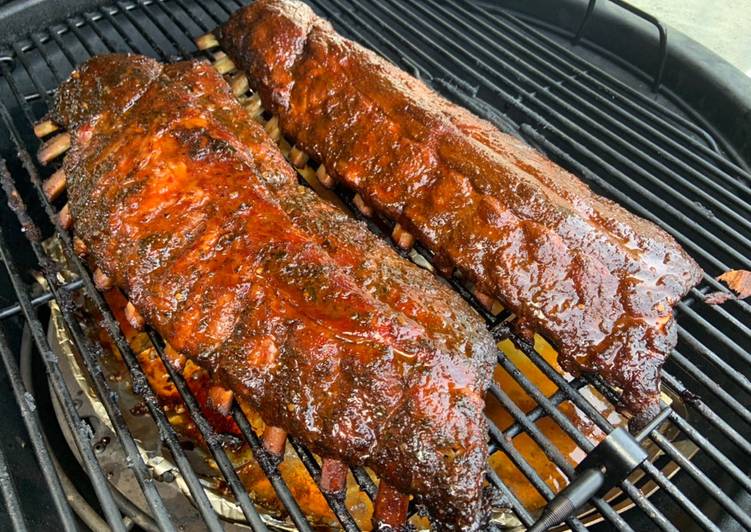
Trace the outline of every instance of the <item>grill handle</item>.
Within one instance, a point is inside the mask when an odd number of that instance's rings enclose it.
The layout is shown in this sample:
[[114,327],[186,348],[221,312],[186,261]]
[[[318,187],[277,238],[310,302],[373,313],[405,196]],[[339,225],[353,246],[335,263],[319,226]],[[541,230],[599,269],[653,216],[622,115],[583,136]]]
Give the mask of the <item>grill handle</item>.
[[610,489],[621,482],[647,458],[647,454],[636,439],[624,428],[616,428],[590,452],[577,468],[577,475],[568,486],[549,502],[540,519],[529,528],[529,532],[541,532],[566,520],[579,508],[589,501],[593,496],[603,495]]

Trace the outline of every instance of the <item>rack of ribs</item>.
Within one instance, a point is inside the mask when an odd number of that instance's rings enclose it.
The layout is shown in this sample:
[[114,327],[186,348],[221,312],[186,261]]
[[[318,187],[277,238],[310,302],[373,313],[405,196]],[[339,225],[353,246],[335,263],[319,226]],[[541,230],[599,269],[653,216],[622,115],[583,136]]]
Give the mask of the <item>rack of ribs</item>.
[[217,382],[256,409],[270,428],[264,436],[268,451],[278,453],[288,432],[323,458],[321,488],[336,493],[343,488],[348,465],[368,466],[381,478],[374,520],[397,530],[403,524],[409,494],[423,502],[440,530],[480,530],[485,513],[482,492],[488,447],[483,396],[491,377],[496,355],[495,344],[478,315],[443,282],[404,259],[362,225],[299,184],[296,175],[271,140],[234,97],[224,79],[208,64],[193,61],[164,65],[142,56],[110,55],[92,58],[58,89],[50,120],[68,130],[42,146],[39,158],[44,162],[68,148],[61,171],[55,173],[44,190],[54,196],[67,189],[68,203],[61,213],[63,224],[74,224],[76,246],[97,267],[93,277],[100,288],[120,288],[130,301],[125,313],[135,326],[150,325],[175,349],[203,365]]
[[247,73],[251,87],[258,91],[265,108],[278,116],[281,132],[325,166],[329,185],[338,182],[355,190],[368,210],[375,210],[398,224],[395,236],[405,246],[417,240],[432,253],[436,264],[449,275],[455,270],[474,285],[482,302],[496,299],[515,314],[521,333],[539,332],[556,346],[561,366],[573,374],[595,373],[622,390],[622,406],[636,416],[631,426],[641,426],[659,410],[660,368],[677,341],[673,307],[701,278],[702,270],[666,232],[591,191],[583,182],[517,139],[436,94],[424,84],[367,49],[339,35],[306,5],[293,0],[260,0],[232,15],[215,33],[220,45],[237,67]]

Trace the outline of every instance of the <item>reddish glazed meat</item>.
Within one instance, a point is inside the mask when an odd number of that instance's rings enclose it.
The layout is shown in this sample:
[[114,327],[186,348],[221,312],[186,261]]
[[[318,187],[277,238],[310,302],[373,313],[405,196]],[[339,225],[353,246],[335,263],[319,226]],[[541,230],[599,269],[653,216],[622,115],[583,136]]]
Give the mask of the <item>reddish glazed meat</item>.
[[291,0],[260,0],[232,15],[217,33],[222,49],[249,75],[251,86],[258,90],[266,108],[279,116],[281,131],[324,164],[330,175],[358,192],[369,205],[404,226],[446,266],[456,267],[483,292],[495,296],[518,316],[523,331],[538,331],[556,344],[561,365],[572,373],[594,372],[623,390],[623,404],[637,416],[636,425],[642,424],[659,409],[659,370],[677,340],[672,308],[701,277],[701,269],[668,234],[608,200],[593,194],[585,184],[534,150],[445,99],[379,56],[338,34],[304,4]]
[[483,518],[481,491],[486,466],[487,434],[482,402],[495,355],[494,344],[477,316],[458,297],[429,274],[408,263],[313,194],[297,186],[295,174],[273,144],[234,99],[222,78],[207,64],[186,62],[165,66],[140,56],[111,55],[93,58],[59,89],[51,117],[73,131],[73,144],[65,160],[70,208],[77,232],[96,263],[174,349],[194,359],[259,412],[265,421],[296,436],[322,457],[370,467],[390,485],[425,502],[440,530],[478,530]]

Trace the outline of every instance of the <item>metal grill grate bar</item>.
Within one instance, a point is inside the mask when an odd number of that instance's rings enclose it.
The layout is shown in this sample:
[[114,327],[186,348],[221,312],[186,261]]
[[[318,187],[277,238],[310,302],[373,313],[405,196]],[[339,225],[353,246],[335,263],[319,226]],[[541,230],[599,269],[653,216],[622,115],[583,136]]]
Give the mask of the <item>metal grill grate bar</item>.
[[[429,43],[431,50],[438,53],[431,54],[407,39],[394,29],[394,24],[400,24],[400,18],[392,15],[391,23],[385,20],[357,0],[351,1],[358,9],[348,13],[352,19],[375,35],[386,46],[396,52],[395,42],[384,38],[382,33],[374,29],[359,13],[366,12],[381,29],[437,71],[454,85],[463,86],[468,85],[464,79],[442,65],[435,57],[450,57],[457,70],[463,71],[489,89],[508,104],[531,118],[539,125],[563,138],[572,149],[591,159],[600,159],[579,142],[574,142],[557,127],[552,125],[551,118],[563,125],[578,138],[585,139],[587,143],[625,166],[631,171],[657,186],[662,192],[675,199],[682,206],[705,220],[705,224],[694,229],[710,240],[716,240],[703,225],[717,225],[719,230],[732,236],[747,249],[751,251],[751,240],[717,217],[711,217],[703,210],[699,210],[694,202],[674,188],[657,179],[631,160],[562,114],[556,109],[538,99],[534,100],[547,118],[543,118],[522,102],[464,61],[456,58],[453,54],[424,34],[420,34],[422,43]],[[751,259],[724,240],[714,244],[745,267],[751,268]],[[559,106],[571,112],[577,113],[589,126],[598,129],[597,124],[543,87],[539,87],[535,94],[547,94]],[[529,96],[530,92],[506,75],[497,72],[497,78],[501,80],[517,94]],[[631,178],[620,172],[614,174],[633,187],[645,188]],[[620,138],[610,138],[613,143],[626,150],[631,149]],[[687,216],[663,200],[659,201],[683,218]],[[347,7],[337,0],[331,2],[346,13]],[[668,171],[674,179],[680,177]],[[410,26],[412,32],[416,27]],[[672,232],[670,226],[665,228]],[[505,64],[506,69],[512,68]],[[695,224],[693,215],[691,221]]]
[[4,238],[2,229],[0,232],[0,253],[10,279],[31,330],[33,337],[42,356],[51,383],[62,406],[66,421],[70,427],[85,467],[110,525],[113,530],[125,532],[118,508],[108,487],[105,475],[96,459],[90,437],[90,430],[78,414],[69,391],[65,385],[54,355],[47,344],[42,324],[36,317],[19,272],[12,258]]
[[[140,453],[133,437],[126,425],[122,412],[102,371],[97,357],[92,356],[96,351],[70,312],[63,312],[66,326],[71,335],[93,381],[122,444],[131,460],[130,468],[134,473],[141,487],[155,518],[163,530],[175,530],[168,513]],[[72,303],[66,293],[60,292],[53,266],[49,261],[39,242],[32,236],[40,233],[30,219],[23,220],[25,214],[23,205],[16,205],[14,209],[18,215],[20,220],[24,221],[25,234],[37,259],[50,290],[61,307],[67,307]],[[9,174],[0,170],[3,187],[8,198],[19,197]],[[39,350],[51,352],[49,344],[39,344],[39,338],[35,337]],[[43,329],[40,322],[37,329]]]
[[[50,221],[56,228],[61,240],[66,259],[75,266],[89,297],[103,316],[107,330],[127,365],[133,381],[133,387],[142,393],[149,411],[154,418],[167,445],[174,457],[178,468],[184,476],[189,489],[208,526],[213,530],[220,530],[221,526],[215,513],[209,502],[197,476],[180,445],[176,433],[158,404],[156,396],[147,384],[147,380],[135,355],[129,347],[108,307],[95,287],[90,275],[73,250],[72,242],[68,234],[59,227],[56,213],[44,194],[38,175],[38,171],[32,158],[20,141],[21,135],[16,129],[3,103],[0,101],[0,114],[14,141],[19,154],[37,195]],[[17,98],[24,110],[29,124],[34,123],[35,119],[23,98],[19,98],[17,93]],[[18,93],[5,64],[0,62],[0,70],[9,82],[12,89]],[[64,314],[68,311],[61,305],[61,310]],[[130,459],[137,460],[141,459],[139,455]]]
[[77,531],[76,522],[70,507],[67,502],[58,476],[55,470],[43,433],[41,422],[35,408],[31,409],[28,403],[26,395],[27,391],[23,386],[19,368],[7,340],[5,330],[0,325],[0,355],[17,403],[19,407],[21,414],[47,487],[50,492],[55,509],[60,518],[63,529],[67,532]]

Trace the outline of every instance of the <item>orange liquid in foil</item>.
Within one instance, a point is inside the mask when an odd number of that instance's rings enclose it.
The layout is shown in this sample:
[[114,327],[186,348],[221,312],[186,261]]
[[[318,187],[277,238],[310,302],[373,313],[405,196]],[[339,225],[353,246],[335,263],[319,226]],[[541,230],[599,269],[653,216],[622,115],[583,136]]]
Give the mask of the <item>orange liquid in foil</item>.
[[[105,296],[134,349],[151,385],[159,397],[171,423],[186,437],[200,443],[201,437],[186,410],[159,357],[145,335],[132,329],[124,317],[125,300],[119,292],[109,291]],[[304,513],[323,530],[337,527],[337,521],[315,483],[293,450],[288,444],[284,460],[279,467],[281,474]],[[231,419],[222,415],[212,408],[207,398],[210,380],[206,372],[181,355],[168,348],[166,352],[176,368],[181,371],[206,416],[218,432],[240,435],[239,430]],[[257,503],[279,517],[283,516],[283,510],[271,485],[245,445],[238,449],[229,449],[241,479]],[[496,451],[490,458],[490,463],[499,476],[530,511],[541,508],[546,501],[504,451]],[[555,494],[568,484],[565,476],[528,434],[522,432],[510,440],[514,447]],[[503,341],[498,346],[521,372],[548,398],[558,389],[530,360],[509,341]],[[572,466],[576,466],[585,454],[550,417],[542,417],[535,423],[541,432],[559,451]],[[360,489],[350,473],[345,503],[362,530],[371,530],[372,502]],[[523,412],[528,413],[538,405],[503,368],[497,366],[494,375],[495,382]],[[597,443],[604,435],[574,405],[567,401],[557,407],[592,442]],[[486,399],[486,413],[502,432],[514,424],[514,417],[489,393]],[[625,421],[594,391],[583,392],[613,424],[620,425]],[[535,336],[535,349],[562,374],[556,362],[556,352],[542,339]],[[265,423],[246,405],[241,405],[254,429],[261,435]],[[416,516],[412,521],[414,525],[427,527],[427,521]],[[100,340],[107,341],[103,332]]]

